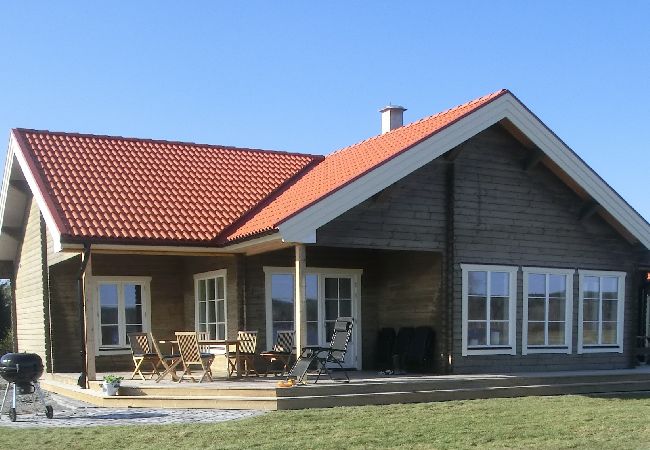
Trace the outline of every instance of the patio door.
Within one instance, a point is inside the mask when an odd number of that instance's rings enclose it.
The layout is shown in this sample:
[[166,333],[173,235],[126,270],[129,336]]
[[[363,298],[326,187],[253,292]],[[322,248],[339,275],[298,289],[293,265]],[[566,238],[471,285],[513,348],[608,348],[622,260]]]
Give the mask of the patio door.
[[[307,268],[306,287],[307,345],[329,346],[336,318],[343,316],[354,318],[353,333],[347,349],[344,367],[361,369],[361,355],[360,278],[362,271],[355,269],[335,269]],[[294,330],[294,310],[295,278],[293,270],[289,268],[265,267],[266,279],[266,336],[269,349],[274,345],[278,330]]]
[[[355,320],[353,331],[346,354],[344,366],[353,368],[357,366],[357,340],[355,339],[356,329],[360,324],[355,310],[358,308],[354,293],[357,288],[354,277],[341,275],[322,275],[322,295],[323,311],[322,320],[324,333],[320,344],[324,346],[329,346],[331,337],[334,331],[335,322],[338,317],[353,317]],[[334,363],[332,366],[337,367]]]

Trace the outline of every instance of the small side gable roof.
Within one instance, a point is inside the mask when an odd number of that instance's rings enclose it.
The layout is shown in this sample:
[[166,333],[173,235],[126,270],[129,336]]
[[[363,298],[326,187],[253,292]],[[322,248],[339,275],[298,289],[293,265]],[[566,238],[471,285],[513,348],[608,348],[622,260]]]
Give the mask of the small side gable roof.
[[317,229],[375,194],[487,128],[499,122],[507,121],[547,156],[562,172],[566,174],[614,219],[628,233],[650,250],[650,224],[642,217],[615,191],[508,90],[501,90],[496,92],[338,151],[328,156],[312,169],[299,177],[295,183],[276,195],[263,206],[232,227],[225,239],[229,241],[249,238],[271,230],[278,230],[283,240],[290,242],[315,242]]

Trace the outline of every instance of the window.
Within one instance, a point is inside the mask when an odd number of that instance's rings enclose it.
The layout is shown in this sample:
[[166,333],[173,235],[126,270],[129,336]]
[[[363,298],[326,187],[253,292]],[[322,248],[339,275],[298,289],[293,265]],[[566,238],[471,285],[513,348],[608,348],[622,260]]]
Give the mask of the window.
[[515,338],[516,334],[516,287],[517,267],[512,267],[462,264],[462,352],[463,356],[477,354],[516,354]]
[[227,329],[226,324],[226,270],[220,270],[211,272],[202,273],[194,275],[195,285],[195,316],[196,330],[200,332],[208,332],[209,338],[222,340],[226,338]]
[[603,272],[580,270],[579,275],[580,292],[579,305],[578,334],[578,353],[599,352],[623,352],[623,333],[625,293],[625,272]]
[[100,351],[104,352],[113,350],[120,351],[128,348],[129,344],[126,334],[134,332],[149,331],[150,327],[148,310],[149,306],[149,290],[150,278],[118,277],[92,277],[92,284],[97,306],[96,317],[97,324],[96,331],[96,343]]
[[555,269],[524,267],[523,272],[524,276],[523,283],[524,300],[523,305],[522,354],[535,353],[571,353],[572,338],[573,278],[574,270]]

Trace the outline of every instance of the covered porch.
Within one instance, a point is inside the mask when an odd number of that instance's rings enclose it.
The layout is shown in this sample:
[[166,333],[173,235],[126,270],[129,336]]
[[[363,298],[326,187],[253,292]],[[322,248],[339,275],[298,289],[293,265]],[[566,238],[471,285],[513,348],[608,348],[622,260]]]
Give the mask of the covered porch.
[[[77,256],[50,266],[53,325],[51,366],[47,372],[68,373],[79,371],[81,342],[85,347],[89,383],[101,379],[101,373],[129,372],[134,366],[127,336],[130,331],[150,331],[156,340],[172,340],[176,331],[206,331],[212,339],[236,339],[239,330],[257,332],[257,353],[268,350],[274,345],[278,331],[295,329],[298,348],[308,345],[327,345],[335,318],[349,315],[354,318],[354,330],[344,365],[351,370],[376,370],[377,336],[380,329],[425,326],[430,327],[436,335],[423,373],[444,373],[448,356],[446,332],[450,318],[448,309],[443,303],[442,286],[443,274],[442,255],[437,252],[294,245],[255,254],[151,254],[96,251],[91,253],[84,277],[85,332],[83,336],[74,319],[78,317],[78,304],[71,286],[81,261]],[[226,362],[222,355],[217,355],[212,369],[216,377],[225,377]],[[259,373],[266,372],[267,360],[258,357],[254,363]]]

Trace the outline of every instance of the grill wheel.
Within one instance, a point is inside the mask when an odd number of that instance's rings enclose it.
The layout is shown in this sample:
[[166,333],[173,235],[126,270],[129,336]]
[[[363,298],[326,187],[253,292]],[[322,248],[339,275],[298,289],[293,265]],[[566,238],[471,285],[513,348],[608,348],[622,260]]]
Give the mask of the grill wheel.
[[9,413],[9,417],[11,421],[12,422],[16,422],[17,415],[16,413],[16,409],[14,408],[10,408]]
[[48,405],[46,407],[46,416],[48,419],[52,419],[53,417],[53,410],[52,406]]

